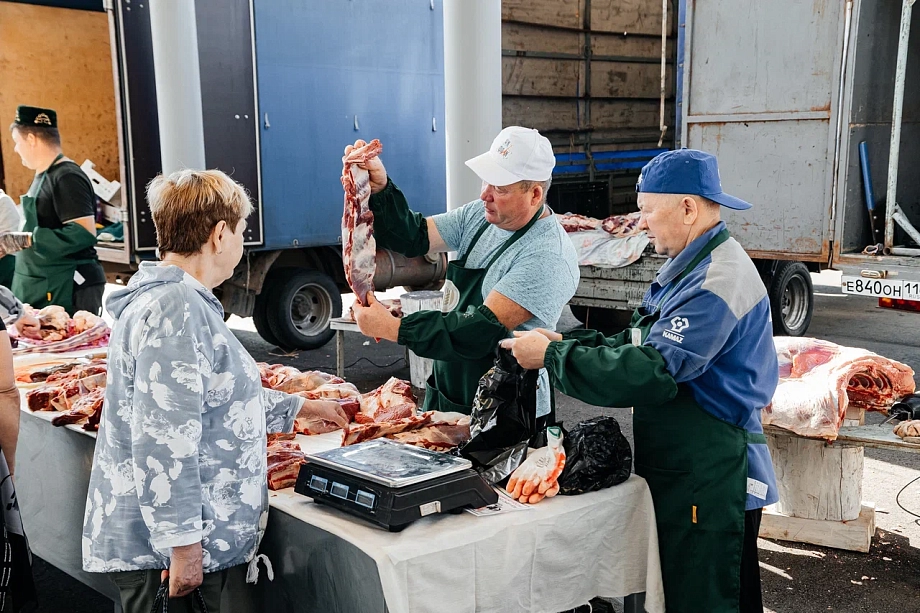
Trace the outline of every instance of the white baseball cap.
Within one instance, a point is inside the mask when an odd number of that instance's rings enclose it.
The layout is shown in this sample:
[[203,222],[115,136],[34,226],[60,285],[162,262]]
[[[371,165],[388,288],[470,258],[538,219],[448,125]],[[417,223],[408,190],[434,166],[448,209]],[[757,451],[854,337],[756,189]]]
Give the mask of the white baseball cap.
[[545,181],[550,179],[555,165],[555,157],[549,140],[534,129],[517,126],[511,126],[502,130],[494,140],[488,151],[465,162],[482,180],[491,185],[499,187],[508,185],[521,181]]

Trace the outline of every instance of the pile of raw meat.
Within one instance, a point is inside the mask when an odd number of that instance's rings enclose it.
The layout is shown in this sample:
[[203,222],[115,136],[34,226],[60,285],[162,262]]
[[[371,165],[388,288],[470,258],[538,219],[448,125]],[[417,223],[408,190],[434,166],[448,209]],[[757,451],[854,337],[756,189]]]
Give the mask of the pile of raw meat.
[[[25,330],[18,338],[18,346],[13,353],[56,352],[72,351],[82,349],[107,346],[110,330],[103,319],[86,311],[78,311],[71,318],[63,307],[51,305],[39,310],[32,309],[29,305],[24,305],[26,314],[30,314],[38,320],[41,327],[37,330]],[[15,328],[11,328],[11,334],[16,335]]]
[[615,215],[602,220],[575,214],[556,214],[565,231],[571,233],[585,231],[602,230],[616,238],[625,238],[637,235],[642,231],[638,230],[640,215],[639,211],[625,215]]
[[107,373],[105,360],[99,359],[84,363],[77,362],[44,368],[22,369],[17,374],[17,381],[27,383],[36,383],[43,382],[41,386],[26,392],[27,407],[32,411],[57,411],[61,413],[52,419],[52,425],[63,426],[70,424],[82,424],[83,429],[89,431],[97,431],[103,405]]
[[848,407],[884,412],[895,402],[915,391],[914,372],[910,367],[863,349],[840,346],[830,342],[811,338],[774,337],[780,368],[780,380],[772,402],[762,413],[763,424],[777,426],[807,437],[822,438],[830,441],[836,439]]
[[267,478],[269,490],[277,490],[295,486],[301,465],[306,460],[299,444],[294,441],[295,433],[270,433],[267,438]]
[[[458,446],[470,439],[470,417],[458,413],[420,412],[409,383],[394,377],[381,386],[365,394],[360,394],[354,385],[332,375],[316,371],[300,372],[295,368],[259,363],[263,386],[303,396],[313,401],[336,402],[351,419],[351,423],[343,429],[342,446],[382,437],[434,450],[445,451]],[[291,486],[295,482],[302,456],[296,456],[293,439],[275,437],[276,445],[269,445],[269,488],[276,489]],[[329,432],[339,429],[335,424],[313,418],[298,418],[295,422],[295,433],[309,435]],[[300,457],[296,468],[291,465]]]
[[373,214],[369,207],[370,187],[368,171],[360,168],[357,164],[363,164],[379,155],[382,149],[381,143],[376,139],[358,149],[354,150],[343,158],[343,170],[341,179],[345,193],[342,226],[343,260],[346,279],[361,304],[367,306],[367,294],[374,290],[373,280],[376,270],[376,242],[373,235]]

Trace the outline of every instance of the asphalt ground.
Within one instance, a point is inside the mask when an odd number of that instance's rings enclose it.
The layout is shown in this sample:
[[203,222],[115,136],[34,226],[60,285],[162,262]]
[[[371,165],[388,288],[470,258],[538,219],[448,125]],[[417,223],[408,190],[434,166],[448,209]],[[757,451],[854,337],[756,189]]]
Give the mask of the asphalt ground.
[[[877,529],[868,555],[809,545],[760,539],[759,544],[765,608],[766,613],[805,613],[831,611],[850,613],[920,613],[920,525],[913,513],[920,514],[920,481],[902,489],[920,476],[920,454],[866,449],[862,500],[875,502]],[[816,307],[809,335],[843,344],[866,348],[920,369],[920,313],[906,313],[877,308],[873,299],[841,295],[834,272],[817,276]],[[386,341],[378,343],[353,333],[345,333],[346,378],[365,392],[383,383],[391,376],[409,379],[409,370],[404,349]],[[79,612],[111,611],[110,601],[38,559],[34,569],[42,596],[40,612]],[[231,317],[228,325],[257,360],[291,365],[303,370],[314,369],[335,372],[335,342],[313,351],[285,353],[264,342],[255,332],[251,320]],[[557,416],[568,426],[597,415],[614,415],[627,437],[632,441],[630,409],[607,409],[590,406],[560,394],[557,398]],[[578,325],[573,318],[562,323]],[[869,421],[880,421],[879,416],[870,416]],[[342,297],[347,309],[351,299]]]

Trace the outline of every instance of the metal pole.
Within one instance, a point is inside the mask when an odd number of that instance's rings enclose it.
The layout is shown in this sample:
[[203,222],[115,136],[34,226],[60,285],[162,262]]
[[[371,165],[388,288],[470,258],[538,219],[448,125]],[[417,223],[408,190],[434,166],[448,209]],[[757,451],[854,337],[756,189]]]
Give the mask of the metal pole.
[[658,143],[658,147],[662,146],[667,129],[665,122],[666,73],[667,53],[667,44],[668,4],[669,0],[662,0],[662,17],[661,40],[660,84],[660,124],[659,122],[660,135]]
[[[835,137],[832,190],[831,222],[836,218],[838,195],[838,188],[840,181],[838,176],[840,160],[843,128],[845,80],[847,69],[848,53],[851,25],[851,19],[853,4],[852,0],[848,0],[846,6],[842,56],[841,61],[838,96],[836,109],[837,119]],[[873,235],[873,242],[876,240]]]
[[915,0],[903,0],[901,18],[894,90],[893,109],[886,197],[886,214],[884,244],[885,248],[889,249],[893,246],[894,234],[894,220],[897,207],[896,198],[903,101],[912,8]]
[[445,115],[447,174],[447,210],[455,209],[477,198],[481,190],[481,181],[463,162],[486,151],[502,127],[501,0],[444,0]]
[[155,79],[162,166],[163,174],[184,168],[205,169],[205,156],[195,3],[190,1],[160,0],[149,0],[150,20]]

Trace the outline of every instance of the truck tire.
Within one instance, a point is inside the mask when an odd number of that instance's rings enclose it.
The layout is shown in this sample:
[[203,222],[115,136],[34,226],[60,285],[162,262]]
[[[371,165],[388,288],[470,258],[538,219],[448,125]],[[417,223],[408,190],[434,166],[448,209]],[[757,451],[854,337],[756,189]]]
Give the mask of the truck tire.
[[773,322],[774,334],[782,336],[803,336],[810,324],[813,313],[814,303],[813,284],[807,267],[802,262],[784,261],[778,264],[769,282],[769,297]]
[[268,300],[266,304],[266,317],[268,325],[279,347],[288,350],[294,349],[309,350],[318,348],[326,344],[335,334],[329,327],[330,319],[340,316],[342,309],[341,296],[334,281],[326,274],[316,270],[296,268],[278,269],[275,283],[268,290]]
[[252,315],[255,328],[261,338],[271,345],[279,346],[279,342],[269,326],[267,312],[272,299],[273,290],[279,281],[272,271],[267,275],[262,287],[262,290],[256,297]]

